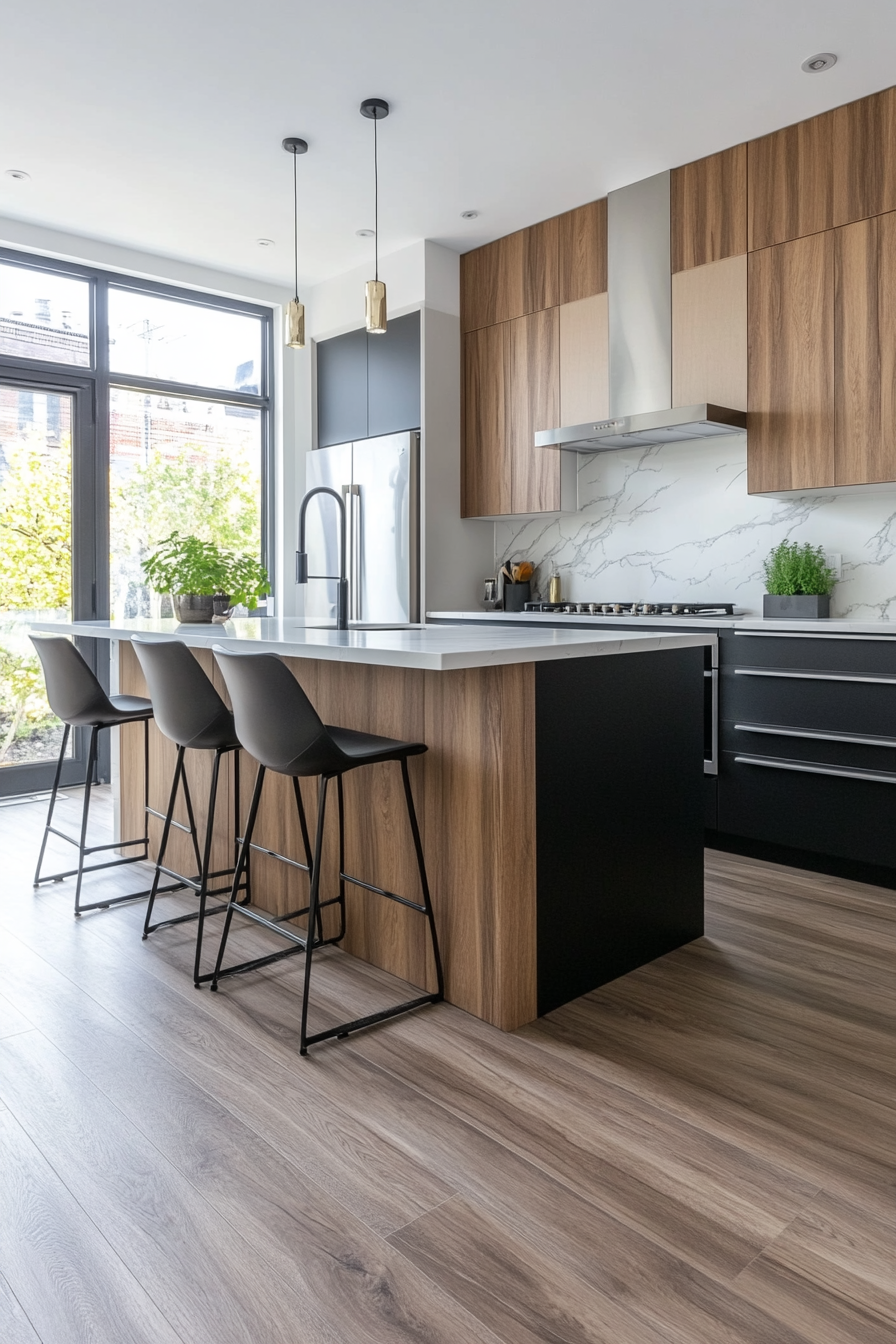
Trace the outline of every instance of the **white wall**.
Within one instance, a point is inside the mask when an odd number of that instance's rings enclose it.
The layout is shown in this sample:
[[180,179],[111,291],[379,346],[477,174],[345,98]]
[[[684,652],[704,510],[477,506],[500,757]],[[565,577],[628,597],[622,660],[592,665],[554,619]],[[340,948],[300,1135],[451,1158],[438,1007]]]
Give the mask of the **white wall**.
[[746,494],[746,436],[584,456],[578,458],[580,512],[501,521],[496,526],[497,561],[527,558],[537,565],[537,586],[543,597],[554,565],[562,576],[564,596],[576,601],[679,600],[730,601],[752,613],[761,613],[764,585],[762,563],[771,548],[783,539],[807,542],[843,556],[843,577],[833,593],[832,610],[835,615],[869,619],[896,619],[896,489],[774,498]]

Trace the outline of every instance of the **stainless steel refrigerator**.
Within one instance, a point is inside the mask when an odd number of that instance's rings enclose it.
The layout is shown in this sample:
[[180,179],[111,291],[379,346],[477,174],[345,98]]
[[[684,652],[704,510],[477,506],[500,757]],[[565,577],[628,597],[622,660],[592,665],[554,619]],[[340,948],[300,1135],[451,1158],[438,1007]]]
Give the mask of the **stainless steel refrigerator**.
[[[410,431],[315,450],[307,454],[306,489],[327,485],[341,495],[346,507],[349,593],[349,620],[369,624],[399,624],[419,621],[419,431]],[[312,618],[336,618],[336,582],[317,576],[339,574],[339,521],[337,504],[326,496],[315,496],[309,503],[305,521],[309,579],[305,592],[305,615]]]

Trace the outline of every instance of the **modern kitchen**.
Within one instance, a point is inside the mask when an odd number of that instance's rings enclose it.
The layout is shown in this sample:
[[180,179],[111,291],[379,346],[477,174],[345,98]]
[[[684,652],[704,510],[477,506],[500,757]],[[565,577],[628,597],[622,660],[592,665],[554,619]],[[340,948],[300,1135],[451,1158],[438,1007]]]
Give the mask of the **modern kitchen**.
[[[0,902],[0,1120],[8,1214],[0,1233],[0,1335],[18,1344],[176,1340],[514,1344],[518,1341],[878,1344],[896,1325],[892,1070],[896,742],[896,93],[871,32],[893,20],[876,0],[817,22],[785,5],[782,51],[750,104],[754,33],[726,80],[697,74],[747,29],[732,15],[688,51],[701,6],[688,2],[677,34],[651,0],[642,7],[667,41],[643,54],[656,85],[640,114],[610,119],[640,37],[634,15],[612,19],[573,1],[551,17],[527,5],[509,45],[531,78],[547,35],[606,32],[610,72],[593,111],[574,77],[518,144],[506,118],[524,93],[505,59],[493,87],[477,77],[499,37],[499,5],[479,12],[487,40],[448,89],[463,37],[396,2],[378,20],[396,48],[380,68],[316,6],[300,5],[319,64],[310,89],[258,95],[241,138],[262,148],[217,235],[115,198],[102,228],[86,186],[59,212],[40,122],[10,143],[0,206],[0,830],[8,872]],[[94,143],[106,172],[126,128],[110,125]],[[149,132],[159,151],[184,124],[171,110]],[[404,73],[397,52],[428,55],[434,79]],[[589,59],[568,49],[547,68],[584,76]],[[211,69],[201,77],[211,111],[226,92]],[[241,34],[226,22],[213,45],[233,54]],[[326,83],[344,39],[348,58],[337,88]],[[374,39],[375,19],[357,9],[358,35]]]

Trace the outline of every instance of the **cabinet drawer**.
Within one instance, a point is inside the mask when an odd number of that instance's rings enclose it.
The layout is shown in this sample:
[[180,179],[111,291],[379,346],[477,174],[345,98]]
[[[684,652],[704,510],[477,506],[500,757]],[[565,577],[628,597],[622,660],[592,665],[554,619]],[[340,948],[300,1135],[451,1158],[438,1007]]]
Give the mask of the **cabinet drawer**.
[[[816,772],[825,762],[808,763],[769,754],[761,764],[741,759],[753,753],[722,753],[719,799],[719,831],[869,864],[896,867],[896,827],[893,822],[896,805],[896,770],[887,782],[866,777],[853,778],[846,774]],[[843,768],[827,765],[831,771]]]
[[805,676],[776,672],[756,674],[756,669],[729,669],[722,673],[721,706],[725,730],[737,722],[774,725],[868,737],[896,737],[896,679],[841,680],[807,672]]
[[804,729],[786,725],[738,721],[724,724],[721,736],[722,750],[740,755],[788,758],[794,761],[884,774],[892,773],[896,780],[896,739],[882,736],[834,732],[827,729]]
[[733,635],[723,635],[720,641],[720,664],[726,668],[741,667],[793,669],[832,673],[879,673],[896,677],[896,636],[880,636],[868,638],[854,638],[847,636],[817,636],[813,635],[784,637],[774,634],[755,634],[737,632]]

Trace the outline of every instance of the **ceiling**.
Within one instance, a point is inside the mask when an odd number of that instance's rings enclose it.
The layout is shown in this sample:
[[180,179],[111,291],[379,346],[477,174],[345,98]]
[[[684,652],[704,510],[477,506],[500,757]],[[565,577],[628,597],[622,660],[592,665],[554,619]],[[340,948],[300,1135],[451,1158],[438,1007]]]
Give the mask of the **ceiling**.
[[[372,123],[357,112],[362,97],[386,97],[393,114],[380,126],[380,245],[384,254],[426,237],[462,251],[662,170],[891,85],[896,16],[892,0],[675,0],[317,0],[155,0],[150,7],[113,0],[45,0],[39,5],[7,4],[3,18],[4,68],[0,94],[0,214],[272,281],[288,283],[292,270],[292,160],[279,146],[286,134],[306,137],[310,152],[299,160],[301,284],[315,283],[372,258],[372,241],[354,233],[373,224]],[[835,69],[812,77],[799,70],[805,57],[824,50],[839,55]],[[8,168],[25,169],[32,179],[19,184],[4,174]]]

